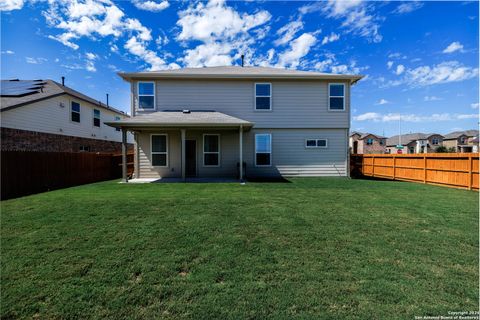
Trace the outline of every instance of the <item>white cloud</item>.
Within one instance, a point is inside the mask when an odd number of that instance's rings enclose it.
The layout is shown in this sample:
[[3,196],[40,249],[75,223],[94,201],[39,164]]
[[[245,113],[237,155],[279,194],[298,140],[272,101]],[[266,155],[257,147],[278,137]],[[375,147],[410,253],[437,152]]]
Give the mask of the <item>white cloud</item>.
[[155,41],[157,45],[159,48],[164,45],[167,45],[169,42],[169,38],[162,32],[162,34],[158,36],[156,40]]
[[258,29],[272,18],[269,12],[262,10],[252,14],[243,13],[241,14],[225,4],[223,0],[209,1],[207,4],[199,3],[190,6],[185,10],[179,12],[179,19],[176,23],[181,29],[176,38],[182,42],[189,41],[199,41],[203,43],[196,46],[198,47],[184,50],[184,56],[178,60],[183,61],[187,66],[192,67],[223,65],[231,65],[234,59],[239,59],[241,54],[244,54],[246,64],[252,58],[256,39],[250,32],[254,33],[258,31],[257,37],[261,37],[265,30]]
[[375,104],[380,105],[384,105],[390,103],[388,100],[381,98],[383,99],[381,99]]
[[183,11],[179,12],[180,19],[177,21],[177,25],[181,28],[181,32],[177,35],[178,40],[199,40],[205,42],[210,42],[217,39],[232,39],[240,33],[245,33],[252,29],[268,22],[271,18],[270,13],[263,10],[251,15],[247,14],[241,15],[232,8],[225,5],[224,0],[217,0],[215,1],[209,1],[207,4],[199,3],[195,6],[191,6]]
[[[74,41],[81,38],[97,39],[99,37],[110,37],[114,39],[110,41],[111,47],[111,51],[117,53],[119,52],[118,46],[114,43],[121,37],[126,35],[127,39],[123,47],[130,53],[138,57],[150,65],[150,69],[169,68],[175,68],[179,65],[167,63],[153,51],[148,49],[148,45],[152,39],[151,31],[141,23],[138,19],[128,18],[122,10],[109,0],[87,0],[83,1],[75,0],[69,1],[49,1],[49,8],[43,13],[49,25],[63,31],[63,33],[55,35],[49,35],[48,37],[61,43],[75,50],[79,49],[79,45]],[[87,64],[86,69],[93,72],[95,68],[91,58]],[[153,1],[144,1],[141,5],[150,6],[150,9],[156,9],[152,6]],[[159,5],[167,1],[162,1]]]
[[192,67],[200,67],[205,66],[209,67],[214,66],[220,66],[231,65],[233,58],[230,54],[232,48],[230,45],[217,43],[211,43],[209,44],[203,44],[191,49],[186,50],[185,55],[183,59],[187,66]]
[[406,114],[392,113],[384,114],[373,112],[369,112],[353,117],[354,121],[365,121],[382,122],[386,122],[399,121],[400,119],[404,122],[423,122],[446,121],[452,121],[470,119],[475,119],[480,116],[477,114],[453,114],[447,113],[427,115],[410,114]]
[[397,66],[395,73],[397,75],[401,75],[405,70],[405,66],[400,64],[400,65]]
[[479,109],[479,103],[472,103],[471,106],[471,108],[475,109]]
[[309,33],[303,33],[303,34],[291,42],[289,48],[279,55],[277,66],[284,67],[295,68],[300,64],[300,59],[309,53],[311,47],[315,44],[317,40],[313,34]]
[[398,52],[393,52],[395,53],[390,53],[388,56],[389,59],[406,59],[407,57]]
[[140,0],[134,0],[133,3],[135,7],[141,10],[144,10],[154,12],[159,12],[169,7],[169,3],[168,1],[164,1],[158,2],[147,0],[148,1]]
[[50,39],[58,41],[64,45],[69,47],[75,50],[76,50],[80,47],[78,45],[70,41],[70,39],[74,38],[78,38],[75,34],[70,32],[67,32],[60,35],[55,36],[51,35],[48,36]]
[[434,96],[425,96],[424,99],[424,101],[439,101],[444,99]]
[[1,51],[1,54],[13,55],[15,52],[10,50],[4,50],[6,51]]
[[479,69],[466,66],[457,61],[448,61],[432,66],[422,66],[412,69],[406,69],[402,79],[388,82],[388,86],[395,86],[403,84],[407,84],[413,87],[429,86],[430,85],[462,81],[477,77],[479,73]]
[[274,41],[274,45],[277,46],[286,44],[290,42],[297,33],[298,31],[302,30],[304,26],[302,21],[298,20],[297,21],[293,21],[287,24],[281,28],[277,30],[276,34],[280,37]]
[[24,0],[2,0],[0,3],[0,11],[8,11],[17,10],[22,8],[24,4]]
[[25,58],[27,63],[30,64],[41,64],[48,61],[46,58],[39,58],[27,57]]
[[388,61],[387,64],[387,68],[390,69],[391,69],[392,65],[393,67],[394,62],[392,61]]
[[92,60],[94,60],[98,58],[99,57],[95,54],[90,52],[88,52],[84,55],[86,55],[87,59]]
[[128,51],[134,55],[139,57],[151,66],[149,70],[153,71],[156,70],[160,70],[172,68],[172,69],[177,68],[178,65],[174,64],[168,65],[166,63],[163,59],[157,56],[155,52],[147,49],[144,43],[134,36],[132,36],[126,43],[124,46]]
[[458,51],[463,52],[463,50],[464,46],[459,42],[452,42],[450,45],[443,50],[443,53],[452,53]]
[[420,9],[424,5],[422,2],[416,1],[409,1],[411,2],[406,2],[399,5],[393,12],[393,13],[402,14],[409,13],[416,10]]
[[342,20],[341,26],[345,29],[347,33],[350,33],[364,37],[373,42],[382,42],[382,37],[379,32],[378,18],[367,11],[372,10],[363,1],[359,0],[342,1],[328,0],[328,2],[321,1],[300,7],[299,12],[303,15],[319,11],[324,13],[327,17],[335,19]]
[[342,64],[338,62],[334,54],[327,54],[326,59],[316,62],[313,67],[316,70],[323,72],[329,71],[333,73],[346,74],[358,74],[370,68],[368,66],[363,67],[357,66],[357,61],[352,60],[347,64]]
[[332,42],[336,41],[340,39],[340,35],[333,32],[328,36],[325,36],[322,41],[322,45],[324,45],[330,42]]
[[96,72],[97,70],[94,63],[94,60],[98,59],[98,57],[96,54],[89,52],[88,51],[85,55],[87,59],[85,69],[90,72]]

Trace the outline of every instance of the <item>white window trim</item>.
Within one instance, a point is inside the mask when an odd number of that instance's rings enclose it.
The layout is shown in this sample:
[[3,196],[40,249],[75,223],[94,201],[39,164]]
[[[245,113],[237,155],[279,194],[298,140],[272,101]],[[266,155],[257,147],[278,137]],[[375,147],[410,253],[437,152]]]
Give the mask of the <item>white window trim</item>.
[[[101,128],[101,110],[93,108],[92,111],[93,116],[92,121],[92,126],[95,128]],[[99,118],[98,116],[99,122],[100,120],[99,126],[95,126],[94,122],[95,116],[95,110],[98,110],[99,114]]]
[[[70,103],[70,111],[69,118],[70,122],[71,122],[75,124],[81,124],[81,105],[79,102],[71,100]],[[72,120],[72,113],[74,112],[79,114],[79,119],[80,121],[77,122]],[[77,103],[79,106],[79,112],[73,111],[73,103]]]
[[[273,87],[271,83],[267,83],[258,82],[254,83],[254,94],[255,92],[254,99],[254,110],[259,112],[272,111],[272,91]],[[269,109],[257,109],[256,98],[259,97],[269,97]],[[270,87],[270,95],[257,95],[256,88],[257,85],[269,85]]]
[[[150,139],[150,145],[151,163],[152,167],[161,168],[168,168],[169,166],[169,158],[168,154],[169,149],[168,134],[160,134],[154,133],[156,134],[151,134]],[[166,142],[166,152],[153,152],[153,136],[165,136]],[[166,156],[166,165],[164,166],[153,165],[153,155],[156,154],[165,154]]]
[[[346,97],[345,99],[346,93],[346,87],[344,83],[329,83],[328,86],[328,110],[330,111],[337,112],[341,112],[345,111],[345,103]],[[333,98],[343,98],[343,109],[331,109],[330,106],[330,98]],[[330,93],[330,87],[333,85],[342,85],[343,87],[343,96],[331,96]]]
[[[202,157],[203,158],[202,161],[203,167],[220,167],[221,160],[220,155],[221,146],[220,142],[221,142],[220,138],[220,134],[206,133],[207,134],[203,134],[202,143],[202,152],[203,150]],[[216,152],[205,152],[205,136],[217,136],[218,138],[218,151]],[[218,164],[216,165],[206,165],[205,162],[205,154],[218,154]]]
[[[310,149],[319,149],[317,148],[323,149],[328,148],[328,139],[324,138],[309,138],[305,139],[305,148]],[[316,144],[315,146],[307,146],[307,140],[315,140]],[[318,140],[325,140],[326,145],[324,146],[318,146]]]
[[[155,81],[138,81],[137,84],[137,96],[138,106],[138,110],[156,110],[156,86]],[[139,87],[141,83],[152,83],[153,85],[153,95],[140,94],[139,91]],[[141,108],[140,105],[140,96],[146,96],[150,97],[153,96],[153,108]]]
[[[268,133],[256,133],[254,137],[255,141],[254,146],[255,167],[271,167],[272,165],[272,134]],[[270,142],[269,146],[270,144],[270,163],[267,165],[258,165],[257,162],[257,156],[256,158],[257,150],[257,136],[263,136],[261,135],[266,135],[270,137],[269,142]],[[262,153],[268,153],[266,152],[259,152]]]

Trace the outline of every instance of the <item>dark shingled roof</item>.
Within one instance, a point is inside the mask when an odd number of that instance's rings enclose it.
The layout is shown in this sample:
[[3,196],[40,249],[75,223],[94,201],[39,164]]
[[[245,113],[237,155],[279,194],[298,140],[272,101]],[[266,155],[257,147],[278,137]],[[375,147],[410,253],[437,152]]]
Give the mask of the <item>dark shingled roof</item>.
[[[94,105],[123,115],[127,115],[126,113],[103,103],[66,86],[64,86],[52,80],[43,80],[45,83],[41,89],[41,91],[31,94],[20,96],[1,96],[0,111],[4,111],[30,104],[39,101],[58,96],[66,94],[90,103]],[[1,80],[2,87],[7,82],[14,81],[18,83],[26,82],[32,80]]]

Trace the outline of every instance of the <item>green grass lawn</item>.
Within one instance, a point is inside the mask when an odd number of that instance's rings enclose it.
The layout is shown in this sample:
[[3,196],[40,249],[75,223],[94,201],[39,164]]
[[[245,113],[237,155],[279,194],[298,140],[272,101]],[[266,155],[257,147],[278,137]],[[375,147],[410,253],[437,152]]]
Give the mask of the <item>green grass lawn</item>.
[[449,311],[478,311],[478,192],[402,182],[314,178],[310,179],[292,179],[289,183],[159,184],[127,185],[109,181],[1,202],[1,318],[153,319],[158,318],[225,319],[264,318],[287,319],[297,318],[350,319],[412,319],[416,316],[447,315]]

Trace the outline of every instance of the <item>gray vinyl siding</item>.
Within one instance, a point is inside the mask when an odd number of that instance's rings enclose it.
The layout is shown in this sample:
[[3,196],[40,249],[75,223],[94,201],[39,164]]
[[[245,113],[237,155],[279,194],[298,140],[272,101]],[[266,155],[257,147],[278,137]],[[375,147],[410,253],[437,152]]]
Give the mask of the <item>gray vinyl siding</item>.
[[[347,129],[254,129],[244,133],[243,159],[246,164],[246,177],[299,176],[347,176]],[[196,139],[197,153],[197,177],[236,177],[238,172],[237,165],[239,161],[239,140],[238,131],[228,130],[187,130],[186,139]],[[143,131],[138,134],[139,158],[139,178],[181,177],[181,151],[180,130],[163,130],[161,131]],[[150,137],[152,133],[159,134],[168,133],[168,168],[151,167]],[[256,133],[270,133],[272,137],[272,165],[268,167],[255,167],[255,148],[254,137]],[[220,134],[220,167],[203,167],[203,135],[206,133]],[[328,148],[305,149],[305,139],[328,139]]]
[[[99,108],[88,102],[82,101],[67,95],[61,95],[19,107],[1,112],[1,127],[53,134],[55,134],[121,142],[121,132],[115,130],[115,128],[105,125],[104,122],[109,121],[114,121],[116,117],[124,118],[124,116],[103,108]],[[73,101],[80,104],[80,122],[75,122],[71,121],[71,102]],[[93,109],[99,110],[101,122],[100,127],[93,126]],[[132,137],[129,133],[128,138],[129,143],[133,141]]]
[[345,81],[345,111],[328,111],[328,83],[338,83],[340,82],[298,80],[292,81],[276,81],[260,80],[256,82],[267,82],[272,84],[272,111],[254,111],[254,87],[255,81],[249,80],[159,80],[155,82],[156,94],[156,109],[151,111],[138,110],[138,100],[136,96],[137,83],[133,82],[132,88],[133,92],[133,102],[135,106],[135,115],[170,109],[213,110],[256,123],[254,128],[348,128],[350,112],[350,84]]

